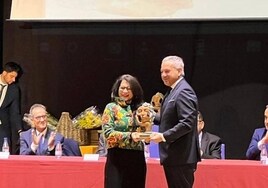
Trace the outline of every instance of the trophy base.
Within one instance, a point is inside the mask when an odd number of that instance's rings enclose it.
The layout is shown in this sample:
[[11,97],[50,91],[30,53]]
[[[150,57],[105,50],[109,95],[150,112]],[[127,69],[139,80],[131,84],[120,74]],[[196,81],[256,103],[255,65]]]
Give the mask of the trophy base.
[[140,133],[140,137],[143,138],[149,138],[152,133],[153,132],[142,132],[144,133]]

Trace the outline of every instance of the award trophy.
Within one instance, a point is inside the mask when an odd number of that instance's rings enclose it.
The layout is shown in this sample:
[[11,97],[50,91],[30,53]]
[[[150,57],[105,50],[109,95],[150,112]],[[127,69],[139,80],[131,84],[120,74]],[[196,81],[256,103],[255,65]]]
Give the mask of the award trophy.
[[156,113],[160,113],[161,104],[162,104],[164,97],[164,95],[162,93],[158,92],[156,94],[152,96],[151,100],[151,104],[153,107],[153,108]]
[[148,138],[152,132],[152,126],[155,115],[155,113],[153,107],[150,103],[146,103],[145,101],[137,110],[135,116],[136,122],[138,125],[137,132],[140,132],[140,137],[143,138]]

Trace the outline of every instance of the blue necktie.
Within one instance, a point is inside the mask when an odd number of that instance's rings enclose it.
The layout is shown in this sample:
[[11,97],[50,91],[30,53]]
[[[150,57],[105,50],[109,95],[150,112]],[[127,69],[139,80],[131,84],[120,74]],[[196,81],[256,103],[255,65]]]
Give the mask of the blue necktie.
[[39,150],[38,154],[41,155],[42,155],[42,152],[44,148],[43,136],[44,138],[43,133],[40,138],[39,146],[38,147],[38,152]]

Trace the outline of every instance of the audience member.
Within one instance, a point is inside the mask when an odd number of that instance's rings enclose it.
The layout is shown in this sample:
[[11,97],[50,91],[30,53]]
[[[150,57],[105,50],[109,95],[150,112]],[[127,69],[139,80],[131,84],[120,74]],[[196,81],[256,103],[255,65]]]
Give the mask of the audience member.
[[0,133],[0,145],[2,148],[4,137],[7,137],[9,143],[10,149],[10,154],[19,154],[18,149],[19,133],[22,129],[22,124],[20,106],[20,91],[19,87],[17,83],[15,83],[17,78],[19,77],[22,72],[21,67],[17,63],[13,62],[9,62],[4,65],[3,70],[0,76]]
[[105,178],[104,187],[107,188],[123,187],[134,188],[145,188],[146,170],[146,165],[144,153],[144,144],[141,140],[139,132],[132,132],[135,126],[133,115],[136,110],[143,101],[143,91],[141,86],[137,79],[130,75],[126,74],[119,77],[115,82],[112,88],[111,101],[110,103],[106,105],[102,118],[103,124],[103,133],[105,137],[108,150],[107,154],[107,158],[105,166]]
[[55,155],[55,146],[57,142],[63,143],[64,139],[62,135],[58,133],[55,132],[47,127],[48,122],[47,121],[47,113],[46,108],[44,105],[40,104],[35,104],[30,108],[30,112],[29,112],[31,120],[33,124],[32,128],[24,132],[21,132],[20,139],[20,154],[23,155]]
[[69,138],[64,138],[63,146],[62,148],[63,152],[62,150],[64,156],[82,156],[81,151],[79,145],[79,144],[76,140]]
[[99,138],[98,149],[96,153],[100,155],[98,156],[105,157],[107,156],[107,154],[106,141],[102,132],[99,136]]
[[264,112],[264,125],[265,127],[255,129],[255,130],[252,137],[251,141],[247,150],[246,155],[247,159],[252,160],[260,160],[260,152],[262,145],[265,145],[268,151],[268,148],[268,112],[268,104]]
[[160,120],[159,128],[159,133],[153,133],[151,136],[151,141],[159,142],[160,162],[164,168],[165,174],[169,188],[176,188],[180,187],[187,188],[192,188],[194,181],[194,173],[196,169],[198,160],[200,162],[200,151],[198,143],[197,122],[197,117],[198,101],[194,91],[184,78],[184,64],[182,58],[175,56],[168,56],[162,60],[161,69],[161,76],[163,83],[172,90],[166,94],[162,103],[161,108],[160,119],[159,119],[157,115],[155,121]]
[[205,125],[205,123],[203,117],[203,116],[199,110],[198,115],[198,126],[197,126],[199,137],[199,144],[200,148],[201,158],[206,159],[213,159],[213,158],[217,159],[221,159],[221,146],[222,142],[221,138],[217,136],[207,132],[203,130]]

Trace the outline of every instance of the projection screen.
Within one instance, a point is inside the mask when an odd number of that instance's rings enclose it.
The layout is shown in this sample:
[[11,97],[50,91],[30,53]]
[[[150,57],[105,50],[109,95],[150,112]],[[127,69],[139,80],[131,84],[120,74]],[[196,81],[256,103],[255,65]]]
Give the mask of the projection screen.
[[229,20],[242,19],[267,19],[268,15],[268,0],[12,0],[11,14],[10,19],[13,20],[75,20],[81,21],[112,20],[201,20],[206,19],[210,20],[219,19]]

